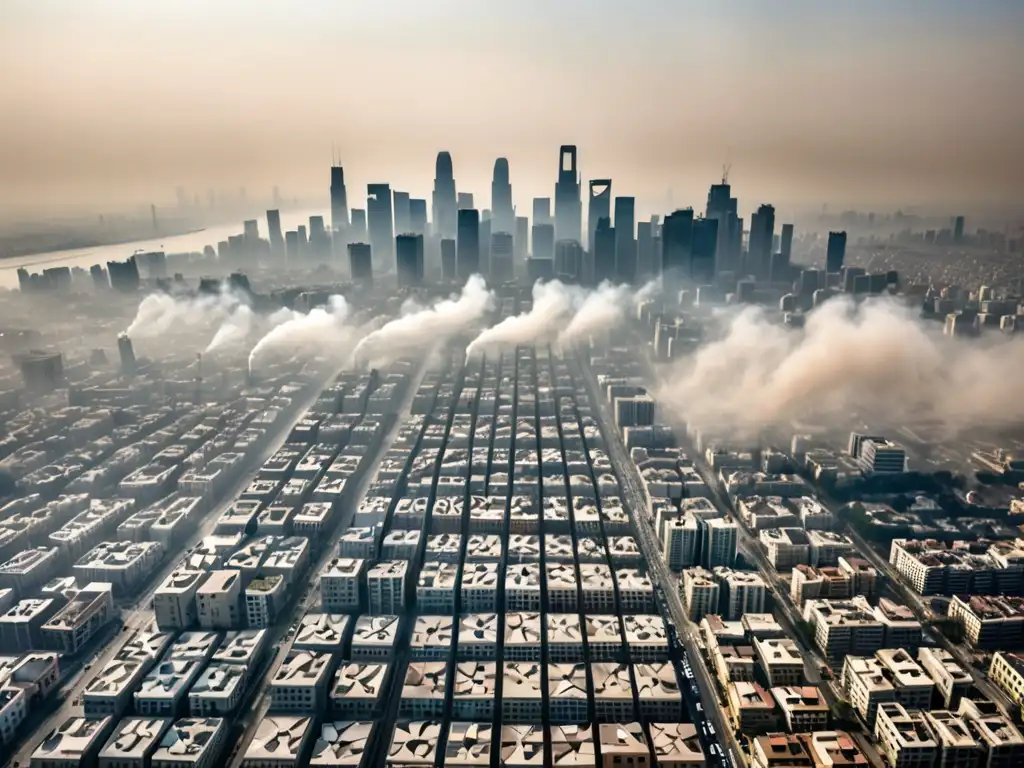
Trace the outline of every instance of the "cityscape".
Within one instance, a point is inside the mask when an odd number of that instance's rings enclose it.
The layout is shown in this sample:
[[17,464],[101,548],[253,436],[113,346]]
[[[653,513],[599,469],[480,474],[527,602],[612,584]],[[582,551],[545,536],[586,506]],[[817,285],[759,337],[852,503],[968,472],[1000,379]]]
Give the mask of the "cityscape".
[[11,768],[443,768],[447,766],[611,768],[1008,768],[1024,757],[1024,215],[914,202],[807,211],[749,190],[729,151],[697,199],[667,199],[605,170],[606,155],[566,132],[548,140],[543,180],[498,150],[482,169],[453,140],[414,162],[433,169],[429,187],[373,167],[357,146],[329,147],[314,183],[241,187],[230,199],[196,181],[174,185],[174,203],[149,203],[125,220],[14,228],[0,259],[0,761]]

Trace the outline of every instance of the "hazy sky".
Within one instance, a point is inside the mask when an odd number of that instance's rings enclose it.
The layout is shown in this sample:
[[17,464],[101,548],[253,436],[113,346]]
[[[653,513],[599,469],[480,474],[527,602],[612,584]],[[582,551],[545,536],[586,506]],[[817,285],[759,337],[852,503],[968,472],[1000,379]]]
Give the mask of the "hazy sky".
[[857,2],[628,0],[311,0],[300,3],[257,0],[25,0],[0,2],[0,204],[8,208],[77,204],[98,208],[143,200],[171,201],[177,184],[192,190],[248,188],[250,197],[267,196],[274,183],[289,195],[326,196],[332,142],[340,149],[353,208],[362,202],[367,181],[386,181],[417,196],[429,196],[437,150],[451,150],[458,184],[487,205],[494,157],[508,156],[516,204],[527,211],[531,196],[552,194],[559,144],[578,144],[582,178],[612,176],[614,193],[637,195],[642,211],[672,204],[701,206],[731,146],[732,179],[744,213],[761,201],[792,206],[925,204],[936,208],[1024,203],[1024,1],[861,0]]

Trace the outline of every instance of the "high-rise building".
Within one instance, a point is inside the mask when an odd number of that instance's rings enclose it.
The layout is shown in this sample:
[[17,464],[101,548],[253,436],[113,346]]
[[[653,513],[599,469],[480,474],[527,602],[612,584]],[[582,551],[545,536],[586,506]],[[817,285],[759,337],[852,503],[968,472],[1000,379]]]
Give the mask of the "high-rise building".
[[425,199],[417,198],[409,199],[410,231],[415,234],[427,235],[427,208]]
[[441,151],[436,158],[435,176],[432,203],[432,217],[434,232],[444,238],[455,238],[457,226],[457,197],[451,156],[447,151]]
[[458,210],[472,209],[475,207],[473,193],[459,192],[457,198],[457,206]]
[[246,248],[252,248],[256,246],[259,240],[258,225],[258,220],[247,220],[243,222],[243,236]]
[[589,181],[588,216],[588,231],[587,248],[594,250],[594,235],[600,218],[611,218],[611,203],[612,179],[595,179]]
[[599,284],[606,280],[614,280],[616,276],[616,233],[608,217],[603,217],[598,221],[594,236],[594,246],[591,250],[593,258],[594,271],[593,282]]
[[716,255],[718,244],[718,228],[721,220],[713,218],[698,218],[693,222],[692,233],[692,252],[689,277],[698,285],[706,285],[714,282],[716,271]]
[[323,216],[316,215],[309,218],[309,256],[314,262],[321,263],[327,263],[331,261],[331,242],[326,230]]
[[132,342],[125,332],[118,336],[117,342],[120,360],[120,367],[123,374],[131,374],[135,372],[137,363]]
[[513,281],[515,277],[513,235],[503,232],[494,232],[491,236],[491,243],[488,273],[491,282],[496,285]]
[[570,145],[563,145],[559,152],[559,169],[555,192],[555,228],[556,240],[569,239],[581,241],[581,207],[580,184],[577,168],[577,147]]
[[692,256],[693,242],[694,214],[692,207],[675,211],[666,217],[661,229],[662,250],[661,255],[661,272],[667,288],[675,291],[689,275]]
[[829,233],[827,245],[826,262],[826,271],[830,274],[835,274],[839,273],[844,265],[847,237],[846,231],[834,231]]
[[515,213],[512,200],[512,188],[510,182],[509,166],[507,158],[498,158],[494,165],[491,192],[491,210],[494,221],[492,228],[493,233],[504,233],[513,234],[515,226]]
[[552,259],[544,259],[528,258],[526,264],[526,273],[528,282],[532,284],[538,281],[549,281],[555,278],[555,274]]
[[794,230],[794,225],[791,223],[784,223],[781,228],[780,251],[783,254],[785,263],[787,264],[791,263],[792,255],[792,245]]
[[647,280],[656,273],[653,245],[653,227],[650,221],[637,223],[637,281]]
[[[553,270],[554,276],[563,282],[579,283],[581,279],[583,250],[581,245],[575,241],[565,240],[554,244],[554,257]],[[549,229],[553,237],[553,227],[546,225]]]
[[456,261],[456,243],[455,239],[445,238],[440,241],[441,264],[442,272],[442,279],[447,280],[455,280],[457,276]]
[[733,567],[736,561],[738,534],[737,522],[730,517],[703,520],[704,530],[702,553],[702,564],[709,569],[719,566]]
[[407,234],[412,232],[411,218],[410,197],[409,193],[395,190],[393,194],[394,233],[399,234]]
[[616,236],[616,276],[620,282],[631,284],[636,281],[637,269],[637,261],[636,242],[634,238],[635,228],[635,198],[621,196],[615,198],[614,205],[615,218],[614,225]]
[[457,213],[457,275],[460,280],[464,280],[480,271],[480,230],[479,211],[471,209],[460,209]]
[[740,255],[742,244],[742,220],[738,216],[737,199],[731,196],[731,186],[723,179],[722,183],[710,186],[705,214],[705,218],[718,220],[718,244],[716,252],[716,270],[736,272],[740,265]]
[[343,166],[332,166],[330,191],[331,205],[331,226],[334,231],[344,233],[348,227],[349,219],[346,187],[345,187]]
[[481,217],[479,228],[479,271],[485,275],[489,274],[490,265],[491,239],[493,231],[493,222],[489,217],[485,218]]
[[287,263],[291,266],[297,266],[300,257],[299,238],[299,233],[293,230],[285,233],[285,250]]
[[349,239],[353,242],[367,242],[369,238],[367,228],[366,210],[362,209],[352,209]]
[[391,263],[394,257],[394,236],[392,212],[392,198],[390,185],[385,183],[367,185],[367,224],[369,240],[373,253],[378,262],[384,264]]
[[751,218],[748,248],[748,270],[757,280],[767,280],[770,275],[770,259],[774,233],[775,211],[772,205],[762,204]]
[[529,219],[525,216],[516,216],[515,221],[514,246],[515,260],[517,265],[524,262],[529,251]]
[[538,224],[535,223],[532,228],[532,257],[540,259],[554,259],[555,253],[555,230],[554,225],[550,223]]
[[413,287],[422,284],[424,272],[424,240],[423,235],[401,234],[396,237],[396,263],[397,283],[399,288]]
[[275,256],[280,257],[284,255],[284,241],[281,227],[280,214],[279,210],[268,210],[266,213],[268,228],[268,234],[271,250]]
[[373,277],[371,245],[364,243],[350,243],[348,248],[351,278],[354,283],[366,285],[372,285]]
[[954,221],[953,230],[953,238],[955,243],[961,243],[963,239],[965,222],[964,216],[957,216]]
[[551,216],[551,198],[534,198],[532,208],[533,225],[544,224],[553,224]]

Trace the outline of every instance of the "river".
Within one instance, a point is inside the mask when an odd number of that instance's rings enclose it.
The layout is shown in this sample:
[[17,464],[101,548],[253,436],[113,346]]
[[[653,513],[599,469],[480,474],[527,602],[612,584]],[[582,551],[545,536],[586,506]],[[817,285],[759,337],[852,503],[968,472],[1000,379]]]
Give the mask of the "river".
[[[111,245],[95,246],[21,256],[0,260],[0,288],[18,288],[17,269],[24,267],[33,272],[38,272],[45,268],[57,266],[80,267],[86,269],[97,263],[104,264],[108,261],[122,261],[137,251],[163,251],[170,253],[202,251],[207,244],[216,247],[217,242],[227,240],[230,235],[242,234],[243,225],[241,221],[236,224],[219,225],[196,232]],[[325,220],[329,220],[329,211],[283,211],[281,215],[282,231],[293,230],[300,224],[308,225],[309,215],[324,215]],[[261,238],[266,238],[268,234],[266,220],[264,215],[258,219]]]

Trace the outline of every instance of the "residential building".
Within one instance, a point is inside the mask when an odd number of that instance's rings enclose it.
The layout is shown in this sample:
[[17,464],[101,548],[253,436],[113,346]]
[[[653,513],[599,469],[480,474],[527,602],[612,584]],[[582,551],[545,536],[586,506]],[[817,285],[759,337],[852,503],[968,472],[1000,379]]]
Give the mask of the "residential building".
[[290,650],[270,682],[271,710],[279,712],[296,712],[313,714],[324,711],[327,704],[327,693],[334,664],[332,655],[307,651]]
[[243,626],[242,601],[242,576],[238,570],[213,570],[196,591],[196,602],[199,625],[205,629],[238,629]]
[[159,746],[151,758],[151,768],[209,768],[217,763],[225,747],[229,728],[226,720],[219,718],[185,718],[176,721],[165,734]]
[[779,707],[783,721],[788,731],[792,733],[813,732],[823,730],[828,726],[829,707],[817,686],[783,686],[771,688],[771,693]]
[[740,620],[745,613],[763,613],[765,607],[766,585],[760,574],[753,571],[736,571],[719,565],[714,570],[714,577],[720,587],[722,616],[727,620]]
[[682,580],[684,600],[688,615],[691,620],[698,621],[706,615],[719,613],[720,593],[720,587],[714,578],[713,574],[703,568],[692,568],[684,571]]
[[918,711],[912,713],[897,702],[886,702],[879,705],[874,731],[881,752],[886,757],[891,768],[926,768],[934,765],[940,751],[938,742],[926,723],[925,713]]
[[759,663],[769,687],[773,688],[781,686],[800,686],[804,681],[804,658],[795,642],[788,637],[776,638],[754,639],[753,644]]

